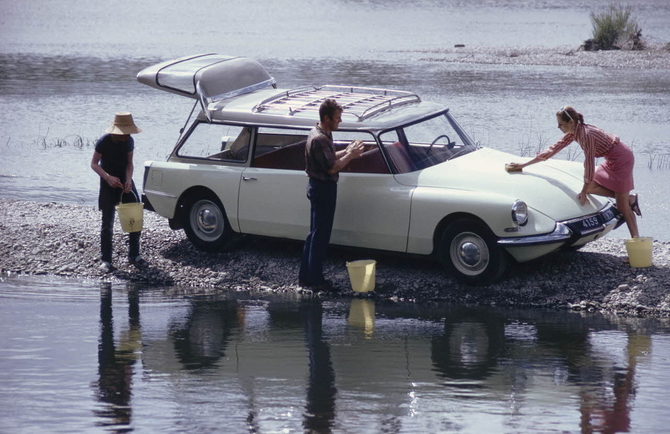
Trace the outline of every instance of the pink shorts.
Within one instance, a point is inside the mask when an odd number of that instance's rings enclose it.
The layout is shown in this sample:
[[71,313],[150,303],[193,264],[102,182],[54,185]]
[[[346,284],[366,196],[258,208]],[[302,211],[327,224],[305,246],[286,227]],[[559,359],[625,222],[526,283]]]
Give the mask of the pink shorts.
[[634,187],[633,175],[634,161],[634,156],[631,150],[624,143],[618,142],[605,157],[605,161],[596,167],[593,181],[600,185],[615,192],[630,192]]

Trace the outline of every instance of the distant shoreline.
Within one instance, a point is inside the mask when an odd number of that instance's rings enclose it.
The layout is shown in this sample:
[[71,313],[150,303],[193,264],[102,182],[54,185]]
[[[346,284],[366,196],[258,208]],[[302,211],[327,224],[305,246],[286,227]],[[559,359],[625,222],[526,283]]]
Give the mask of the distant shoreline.
[[[228,290],[312,293],[297,286],[297,276],[301,247],[300,242],[249,237],[242,239],[231,252],[209,254],[196,250],[181,231],[171,231],[166,220],[152,212],[145,212],[141,254],[151,263],[147,270],[137,270],[126,262],[127,242],[117,222],[114,240],[114,265],[119,269],[111,274],[103,274],[98,270],[100,213],[95,206],[88,206],[0,199],[0,270],[3,275],[43,275],[130,282],[167,287],[188,294],[211,294]],[[626,256],[622,240],[606,238],[589,244],[578,252],[557,252],[530,263],[514,265],[502,282],[486,287],[459,286],[435,263],[428,259],[332,247],[325,265],[327,275],[341,291],[334,294],[317,293],[322,297],[356,296],[351,290],[345,265],[348,260],[372,258],[377,260],[377,285],[375,291],[361,296],[384,299],[421,302],[438,301],[470,305],[587,310],[639,316],[670,317],[670,242],[654,242],[654,267],[634,269],[624,262]]]
[[517,47],[495,47],[457,46],[436,50],[419,50],[411,51],[425,56],[418,59],[424,61],[474,64],[562,66],[597,67],[619,69],[670,69],[670,51],[667,44],[650,43],[646,50],[621,50],[585,51],[578,46],[538,47],[521,46]]

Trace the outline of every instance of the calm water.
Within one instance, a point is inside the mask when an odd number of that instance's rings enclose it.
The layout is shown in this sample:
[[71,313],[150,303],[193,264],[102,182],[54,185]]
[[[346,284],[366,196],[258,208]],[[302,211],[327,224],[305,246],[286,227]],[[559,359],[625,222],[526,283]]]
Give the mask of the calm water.
[[[169,296],[176,288],[156,289],[75,281],[2,278],[0,288],[0,432],[195,431],[289,433],[312,429],[317,432],[580,432],[603,431],[660,432],[670,424],[667,408],[670,352],[668,326],[652,320],[619,319],[563,312],[471,310],[460,307],[377,304],[361,300],[328,301],[229,294],[209,298]],[[106,5],[84,0],[0,0],[0,197],[94,205],[99,181],[89,167],[93,144],[119,110],[131,110],[144,132],[136,137],[136,183],[141,184],[142,161],[167,157],[192,106],[187,100],[139,85],[134,77],[141,68],[166,59],[205,51],[248,56],[263,62],[282,88],[314,84],[343,84],[400,88],[449,105],[463,126],[482,144],[517,154],[558,140],[553,111],[569,102],[591,122],[621,137],[636,152],[636,187],[642,199],[641,233],[668,241],[670,167],[648,167],[651,158],[670,154],[670,71],[608,70],[593,68],[451,64],[424,61],[422,51],[463,45],[496,47],[579,45],[590,36],[589,11],[607,5],[610,0],[556,1],[316,0],[196,2],[122,0]],[[670,41],[670,3],[665,0],[637,0],[633,3],[645,36],[657,41]],[[625,228],[609,236],[626,238]]]
[[652,319],[626,319],[590,314],[533,310],[473,309],[436,304],[430,306],[355,299],[331,300],[233,293],[199,297],[169,296],[167,289],[151,289],[133,285],[5,277],[0,296],[0,432],[231,432],[278,433],[313,432],[368,433],[508,432],[523,433],[550,432],[664,432],[670,423],[667,402],[670,397],[670,323]]

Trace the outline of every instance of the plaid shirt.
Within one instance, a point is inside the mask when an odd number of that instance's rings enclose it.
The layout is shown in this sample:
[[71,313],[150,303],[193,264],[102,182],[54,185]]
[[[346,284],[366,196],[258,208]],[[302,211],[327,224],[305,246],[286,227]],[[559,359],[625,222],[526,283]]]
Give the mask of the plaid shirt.
[[317,180],[329,182],[337,182],[339,179],[339,173],[328,174],[336,161],[335,150],[332,138],[332,134],[327,133],[318,125],[311,130],[308,136],[305,149],[306,172],[309,177]]

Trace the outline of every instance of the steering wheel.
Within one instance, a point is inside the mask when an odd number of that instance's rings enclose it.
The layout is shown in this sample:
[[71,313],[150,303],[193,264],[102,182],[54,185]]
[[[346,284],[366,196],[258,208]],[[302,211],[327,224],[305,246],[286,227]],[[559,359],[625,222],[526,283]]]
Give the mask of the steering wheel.
[[427,152],[431,152],[433,145],[437,143],[440,139],[445,138],[447,141],[447,149],[451,149],[455,144],[456,143],[451,141],[448,135],[444,134],[437,136],[431,143],[428,148]]

